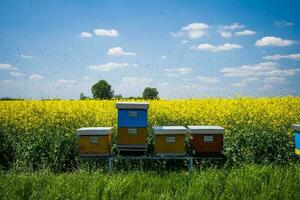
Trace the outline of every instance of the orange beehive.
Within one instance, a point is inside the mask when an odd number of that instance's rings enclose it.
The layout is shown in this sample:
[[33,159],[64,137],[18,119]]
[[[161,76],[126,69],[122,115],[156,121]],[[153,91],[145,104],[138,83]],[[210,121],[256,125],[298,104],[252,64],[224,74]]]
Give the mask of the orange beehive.
[[155,144],[155,154],[158,155],[185,155],[185,147],[184,142],[185,144],[185,138],[187,131],[186,127],[180,126],[162,126],[158,127],[153,127],[154,132]]
[[88,128],[81,128],[76,130],[78,137],[79,153],[80,157],[91,157],[104,156],[108,156],[110,153],[112,141],[112,127],[92,127]]

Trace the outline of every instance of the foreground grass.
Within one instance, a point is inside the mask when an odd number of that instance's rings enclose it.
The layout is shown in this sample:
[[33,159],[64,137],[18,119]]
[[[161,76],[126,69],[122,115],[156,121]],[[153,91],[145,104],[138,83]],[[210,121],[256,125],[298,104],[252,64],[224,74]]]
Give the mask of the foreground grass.
[[300,199],[300,164],[295,164],[288,166],[265,166],[249,165],[229,170],[208,169],[200,172],[196,172],[190,175],[183,172],[158,174],[153,172],[134,172],[122,173],[118,172],[110,173],[81,171],[72,173],[55,174],[48,172],[20,173],[13,172],[0,174],[0,199],[101,199],[203,199]]

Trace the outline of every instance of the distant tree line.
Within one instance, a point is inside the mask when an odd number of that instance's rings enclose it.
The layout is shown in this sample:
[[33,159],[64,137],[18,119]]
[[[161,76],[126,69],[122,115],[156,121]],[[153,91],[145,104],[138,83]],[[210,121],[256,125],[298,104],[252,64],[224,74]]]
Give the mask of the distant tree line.
[[[91,91],[93,96],[93,99],[109,100],[110,99],[120,99],[124,98],[119,94],[115,95],[110,84],[106,81],[104,80],[100,80],[91,87]],[[156,88],[146,87],[143,92],[141,97],[126,97],[126,99],[132,99],[136,100],[141,99],[159,99],[159,93],[157,89]],[[89,97],[84,95],[84,93],[81,93],[80,95],[80,99],[83,100],[92,99]]]

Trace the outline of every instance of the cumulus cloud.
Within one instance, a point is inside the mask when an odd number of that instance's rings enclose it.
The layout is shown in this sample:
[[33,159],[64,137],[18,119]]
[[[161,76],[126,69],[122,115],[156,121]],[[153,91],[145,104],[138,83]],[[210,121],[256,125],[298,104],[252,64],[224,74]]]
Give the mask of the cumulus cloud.
[[36,81],[44,79],[44,76],[37,74],[33,74],[31,75],[27,78],[31,81]]
[[125,67],[133,66],[137,66],[137,64],[121,63],[115,63],[111,62],[106,64],[92,65],[88,66],[88,70],[89,69],[100,72],[106,72],[117,69],[121,69]]
[[240,24],[236,22],[230,25],[224,25],[219,27],[219,29],[226,30],[234,30],[244,28],[245,26]]
[[119,35],[118,31],[114,29],[106,30],[108,29],[96,29],[95,28],[94,33],[96,36],[101,36],[114,37],[118,37]]
[[221,36],[221,37],[226,38],[228,38],[232,36],[232,33],[227,31],[220,30],[219,32]]
[[279,27],[285,27],[290,26],[294,26],[294,23],[293,22],[283,21],[285,20],[281,20],[279,21],[275,21],[275,25]]
[[243,79],[239,82],[233,83],[230,85],[233,87],[244,87],[248,85],[248,84],[252,82],[259,81],[259,79],[255,77],[251,77],[249,78]]
[[203,83],[210,84],[218,83],[219,82],[219,78],[215,77],[210,77],[202,76],[198,76],[197,79],[198,80]]
[[239,67],[229,67],[221,69],[221,74],[222,72],[224,76],[235,77],[246,77],[253,76],[251,77],[264,76],[275,76],[279,77],[290,76],[296,75],[295,74],[300,71],[300,69],[295,69],[297,68],[291,69],[278,69],[277,63],[273,62],[262,62],[264,63],[260,63],[251,65],[243,65]]
[[267,85],[275,85],[286,84],[287,82],[285,78],[283,77],[267,77],[262,81]]
[[188,74],[192,71],[192,69],[187,67],[182,67],[180,68],[168,68],[163,71],[165,71],[165,75],[168,76],[173,77],[177,77],[182,76]]
[[76,80],[60,79],[59,78],[56,82],[59,84],[65,85],[66,84],[70,85],[74,85],[78,83],[78,81]]
[[90,33],[88,32],[81,32],[80,35],[81,38],[90,38],[94,36]]
[[264,46],[278,46],[282,47],[291,45],[295,43],[295,41],[290,40],[286,39],[282,39],[278,37],[271,36],[268,36],[264,37],[256,41],[255,46],[263,47]]
[[124,48],[118,47],[112,47],[114,48],[110,48],[107,53],[107,55],[118,56],[135,56],[136,54],[137,53],[131,52],[127,52],[122,49]]
[[221,37],[225,38],[229,38],[233,35],[232,32],[234,30],[244,28],[244,25],[240,25],[239,23],[234,23],[230,25],[224,25],[219,27],[217,32],[220,33]]
[[235,35],[238,36],[245,36],[257,34],[255,33],[257,32],[247,29],[246,30],[235,32]]
[[263,57],[264,59],[269,60],[274,60],[287,59],[296,60],[300,60],[300,53],[298,53],[296,54],[280,55],[279,54],[275,55],[270,55]]
[[205,44],[200,44],[196,49],[204,51],[218,52],[223,51],[227,51],[235,49],[240,49],[243,47],[240,45],[235,44],[227,43],[220,45],[215,46],[207,43],[203,43]]
[[14,77],[19,77],[24,76],[24,73],[23,73],[19,71],[12,71],[8,73],[10,74],[10,75]]
[[164,55],[160,55],[162,56],[159,58],[164,59],[168,59],[168,57]]
[[176,32],[172,32],[170,33],[173,37],[177,37],[181,36],[186,35],[193,39],[203,37],[205,35],[207,35],[207,31],[209,27],[210,26],[204,23],[190,23],[192,24],[188,24],[188,25],[181,28],[181,31]]
[[184,40],[180,42],[183,44],[187,44],[188,42],[188,40]]
[[6,64],[0,63],[0,70],[15,70],[16,71],[20,69],[16,67],[14,67],[14,66],[10,64]]
[[4,64],[0,63],[0,69],[4,70],[9,69],[13,66],[10,64]]
[[33,59],[33,56],[21,54],[20,57],[26,59]]

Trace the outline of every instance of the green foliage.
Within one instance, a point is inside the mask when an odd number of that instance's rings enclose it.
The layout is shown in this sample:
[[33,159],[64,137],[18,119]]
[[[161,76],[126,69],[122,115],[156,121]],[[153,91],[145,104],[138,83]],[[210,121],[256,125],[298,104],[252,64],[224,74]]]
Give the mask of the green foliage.
[[85,100],[90,98],[86,96],[85,97],[84,93],[80,93],[80,100]]
[[112,85],[108,84],[105,80],[101,80],[94,84],[91,89],[93,96],[93,98],[104,99],[112,99],[114,95],[114,91],[112,91],[111,86]]
[[99,172],[92,172],[80,171],[72,173],[55,174],[45,171],[30,173],[17,173],[11,172],[0,174],[0,199],[6,200],[9,199],[84,199],[141,199],[145,200],[160,199],[184,200],[207,199],[235,200],[248,199],[261,199],[270,200],[279,199],[292,200],[300,198],[300,168],[299,164],[287,165],[289,166],[255,165],[249,165],[228,169],[217,169],[211,168],[189,174],[181,172],[160,174],[149,172],[135,172],[125,173],[115,172],[111,174]]
[[146,99],[156,99],[160,98],[158,96],[159,93],[156,88],[154,88],[146,87],[143,92],[143,98]]

